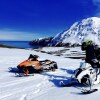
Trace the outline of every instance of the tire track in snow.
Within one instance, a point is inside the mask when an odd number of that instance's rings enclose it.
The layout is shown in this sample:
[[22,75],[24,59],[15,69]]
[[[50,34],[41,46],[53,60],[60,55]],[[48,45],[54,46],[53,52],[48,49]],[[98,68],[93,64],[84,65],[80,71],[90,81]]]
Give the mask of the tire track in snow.
[[26,94],[22,95],[22,97],[18,100],[25,100],[26,96]]
[[[27,87],[22,88],[24,87],[20,88],[22,87],[12,89],[12,90],[5,91],[1,93],[0,98],[0,100],[3,99],[7,98],[7,100],[8,100],[8,97],[14,97],[14,99],[18,93],[18,95],[25,93],[23,92],[25,91],[29,92],[27,91],[35,89],[35,85]],[[10,100],[10,99],[9,98],[9,100]],[[15,95],[15,96],[14,96],[14,95]]]
[[25,77],[27,76],[23,77],[16,77],[15,75],[15,79],[16,79],[15,81],[13,77],[13,80],[8,82],[2,83],[0,84],[0,88],[5,87],[16,85],[26,82],[32,81],[39,80],[39,77],[41,80],[42,76],[40,74],[36,74],[33,76],[29,76]]
[[44,80],[40,83],[35,86],[39,89],[38,90],[30,92],[30,93],[26,95],[26,100],[34,100],[34,98],[38,98],[37,97],[42,95],[46,93],[53,88],[54,88],[54,85],[49,82],[48,79],[49,78],[44,78]]
[[34,76],[32,78],[26,79],[27,77],[20,79],[8,82],[2,83],[0,84],[0,88],[5,87],[16,85],[20,84],[24,82],[27,82],[32,80]]
[[2,94],[3,95],[7,94],[9,95],[7,96],[12,95],[8,93],[13,93],[14,91],[18,91],[18,90],[22,91],[20,90],[26,87],[24,86],[29,87],[28,85],[31,85],[28,83],[31,83],[32,87],[29,88],[32,88],[34,83],[35,85],[36,83],[37,78],[38,79],[41,79],[41,77],[37,76],[38,77],[34,76],[36,77],[25,77],[21,79],[19,78],[16,80],[8,82],[2,83],[0,85],[0,96]]
[[[28,100],[30,99],[28,98],[33,98],[39,96],[37,94],[41,95],[42,94],[47,92],[52,86],[51,83],[50,85],[47,77],[43,77],[45,78],[42,78],[41,82],[37,84],[34,84],[34,85],[22,88],[21,87],[13,89],[10,91],[9,90],[5,92],[0,96],[0,100],[3,99],[4,100],[5,99],[6,100],[7,97],[7,100],[11,100],[8,98],[15,97],[17,96],[15,95],[20,95],[19,99],[17,100],[25,100],[26,97],[27,99]],[[26,95],[23,95],[24,94]]]

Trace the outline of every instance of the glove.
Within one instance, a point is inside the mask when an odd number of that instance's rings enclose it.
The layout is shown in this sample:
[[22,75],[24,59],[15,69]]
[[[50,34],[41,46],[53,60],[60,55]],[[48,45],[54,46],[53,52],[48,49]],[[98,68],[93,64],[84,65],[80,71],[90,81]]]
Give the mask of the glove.
[[96,64],[100,62],[96,59],[92,59],[92,61],[95,65]]

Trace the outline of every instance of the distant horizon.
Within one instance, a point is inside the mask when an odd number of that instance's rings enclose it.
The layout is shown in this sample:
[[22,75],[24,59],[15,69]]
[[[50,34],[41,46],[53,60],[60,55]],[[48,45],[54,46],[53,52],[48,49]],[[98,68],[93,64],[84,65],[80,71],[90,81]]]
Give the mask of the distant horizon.
[[31,40],[0,40],[1,41],[23,41],[21,42],[26,41],[26,42],[29,41],[33,41]]
[[58,0],[1,0],[0,3],[0,40],[19,40],[21,41],[26,40],[28,41],[33,40],[38,38],[42,38],[54,36],[62,31],[70,28],[70,26],[76,22],[86,18],[93,17],[100,17],[100,1],[98,0],[78,0],[74,1],[70,0],[62,0],[64,1]]

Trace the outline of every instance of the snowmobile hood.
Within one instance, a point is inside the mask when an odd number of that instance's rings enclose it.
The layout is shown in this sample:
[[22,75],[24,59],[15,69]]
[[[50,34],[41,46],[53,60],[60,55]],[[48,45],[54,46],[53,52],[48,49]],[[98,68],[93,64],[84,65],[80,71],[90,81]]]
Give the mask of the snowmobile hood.
[[27,67],[34,65],[35,65],[36,70],[37,69],[41,69],[40,62],[38,61],[32,61],[26,60],[24,61],[17,66],[24,67],[22,66]]

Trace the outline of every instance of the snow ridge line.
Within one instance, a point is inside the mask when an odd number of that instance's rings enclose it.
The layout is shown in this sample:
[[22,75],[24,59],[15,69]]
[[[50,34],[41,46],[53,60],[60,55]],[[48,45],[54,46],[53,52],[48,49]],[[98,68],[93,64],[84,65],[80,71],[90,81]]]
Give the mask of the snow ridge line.
[[[9,82],[2,83],[0,84],[0,88],[3,87],[11,86],[20,84],[24,82],[32,81],[33,78],[34,80],[34,76],[30,76],[30,77],[25,77],[21,79],[16,80]],[[27,80],[25,79],[27,78]],[[35,79],[36,79],[36,78],[35,77]]]
[[[26,91],[28,92],[28,94],[25,93],[26,94],[21,96],[21,98],[19,100],[24,100],[24,98],[29,98],[31,94],[36,94],[39,93],[41,91],[42,93],[39,94],[43,94],[43,93],[46,93],[48,91],[48,85],[49,85],[49,89],[51,89],[52,86],[51,84],[48,84],[50,82],[47,80],[47,78],[45,78],[42,80],[42,82],[37,84],[38,84],[33,86],[33,85],[29,87],[27,87],[23,89],[21,91],[20,88],[18,88],[9,93],[7,93],[7,90],[6,93],[5,93],[6,95],[2,95],[2,96],[0,96],[0,99],[4,99],[5,98],[11,97],[13,95],[13,97],[15,97],[14,95],[20,94],[20,93],[24,93]],[[38,95],[34,96],[37,97]],[[32,98],[34,98],[33,96]],[[45,88],[45,91],[44,88]],[[47,84],[48,84],[48,85]],[[46,86],[47,85],[47,86]],[[9,92],[9,91],[8,91]]]

